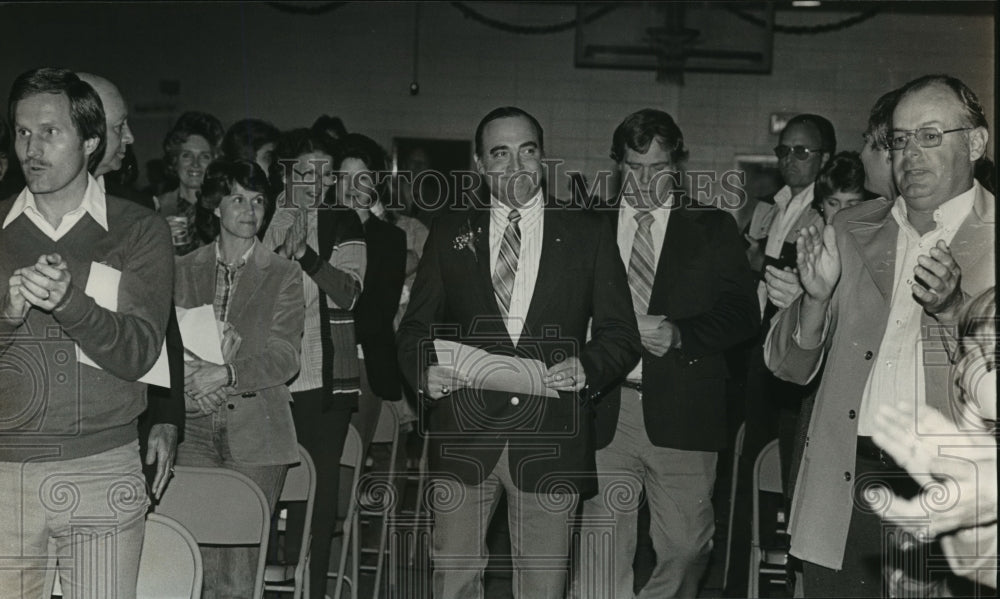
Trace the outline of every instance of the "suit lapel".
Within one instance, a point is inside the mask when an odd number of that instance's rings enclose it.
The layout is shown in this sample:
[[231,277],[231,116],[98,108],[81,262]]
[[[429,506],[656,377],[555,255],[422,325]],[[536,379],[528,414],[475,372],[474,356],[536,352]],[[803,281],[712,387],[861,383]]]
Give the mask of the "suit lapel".
[[678,270],[680,261],[676,258],[690,254],[691,250],[700,246],[701,242],[692,230],[694,224],[690,219],[689,214],[685,208],[679,206],[671,209],[664,240],[657,262],[649,303],[651,312],[660,313],[668,316],[672,306],[668,306],[669,292],[669,282],[681,280]]
[[565,227],[558,208],[545,208],[543,219],[543,238],[538,271],[525,321],[524,330],[540,332],[542,315],[551,298],[558,296],[562,292],[563,276],[566,265],[572,263],[572,258],[566,254],[567,238]]
[[260,253],[265,251],[259,243],[256,244],[240,274],[237,284],[237,292],[233,297],[229,312],[229,320],[234,321],[239,317],[255,296],[264,279],[264,270],[267,265],[266,257]]
[[963,269],[970,270],[982,258],[994,252],[993,232],[995,219],[994,204],[994,197],[978,185],[972,211],[957,231],[950,245],[952,256]]
[[469,220],[465,221],[471,229],[474,240],[475,256],[474,261],[475,274],[473,287],[484,309],[482,313],[488,316],[499,318],[500,314],[494,293],[490,268],[490,228],[491,222],[489,209],[471,211]]
[[895,274],[896,248],[898,233],[898,226],[892,216],[887,214],[891,208],[891,203],[850,222],[849,233],[859,246],[864,265],[887,304],[891,301]]

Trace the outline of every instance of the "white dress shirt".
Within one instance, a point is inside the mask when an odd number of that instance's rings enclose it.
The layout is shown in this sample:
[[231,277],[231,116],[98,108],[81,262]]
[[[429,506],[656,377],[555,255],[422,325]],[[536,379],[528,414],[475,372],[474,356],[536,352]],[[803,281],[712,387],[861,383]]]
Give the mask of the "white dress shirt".
[[[797,194],[793,196],[790,188],[786,185],[777,192],[774,197],[776,213],[768,228],[767,241],[764,251],[765,256],[779,259],[783,245],[795,224],[812,203],[814,196],[814,183],[810,185]],[[758,286],[758,298],[762,316],[767,302],[766,282],[761,281]]]
[[880,405],[913,400],[918,409],[926,403],[921,327],[922,307],[913,296],[911,288],[918,256],[929,255],[930,250],[940,239],[950,244],[956,232],[971,211],[977,190],[978,182],[971,189],[942,204],[932,214],[937,227],[921,236],[908,221],[906,204],[900,195],[890,211],[899,228],[897,238],[893,290],[887,325],[878,353],[878,359],[870,372],[862,398],[858,419],[858,436],[871,436],[875,429],[875,416]]
[[88,184],[81,202],[76,208],[66,213],[62,218],[57,228],[53,227],[39,210],[34,195],[26,186],[19,194],[1,228],[6,228],[12,221],[23,214],[53,241],[57,241],[68,232],[82,219],[85,214],[89,214],[104,230],[108,231],[106,200],[103,188],[93,176],[88,173]]
[[[639,212],[627,202],[622,202],[619,216],[617,240],[620,251],[620,255],[627,271],[631,259],[632,247],[638,226],[635,216]],[[654,274],[658,266],[658,262],[661,254],[671,210],[665,205],[650,211],[654,219],[650,227],[652,237],[654,254]],[[642,359],[638,363],[628,375],[627,379],[632,382],[642,382]]]
[[[515,347],[519,340],[530,304],[538,272],[543,238],[544,206],[542,191],[540,190],[526,205],[518,210],[521,217],[518,223],[521,239],[517,268],[513,285],[508,313],[505,323],[509,334]],[[491,202],[489,238],[490,248],[490,270],[491,276],[495,271],[505,230],[508,224],[511,208],[493,197]]]

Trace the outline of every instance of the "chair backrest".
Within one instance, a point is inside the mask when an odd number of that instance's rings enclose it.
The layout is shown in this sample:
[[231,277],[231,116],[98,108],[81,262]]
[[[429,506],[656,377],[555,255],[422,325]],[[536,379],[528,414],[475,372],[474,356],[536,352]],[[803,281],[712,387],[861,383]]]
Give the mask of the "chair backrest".
[[201,554],[195,539],[179,522],[163,515],[153,513],[147,518],[137,585],[137,599],[196,599],[201,596],[203,572]]
[[[297,598],[302,596],[309,573],[306,568],[311,540],[311,529],[314,506],[316,482],[316,473],[314,464],[308,451],[300,445],[298,447],[300,463],[288,469],[279,502],[305,502],[305,516],[298,554],[299,558],[294,569],[295,586],[293,586],[293,596]],[[281,591],[288,588],[284,585],[278,583],[266,585],[265,590]]]
[[267,544],[270,530],[270,511],[266,497],[258,485],[242,473],[222,468],[208,468],[184,466],[176,466],[174,474],[155,512],[175,519],[191,532],[198,544],[229,545],[256,545],[261,548],[255,585],[255,597],[262,596]]
[[[362,444],[360,435],[354,426],[350,424],[340,461],[341,471],[338,501],[338,517],[343,518],[348,514],[348,508],[354,500],[362,468],[363,458]],[[349,480],[351,481],[349,485],[344,483]]]
[[754,478],[756,491],[762,491],[780,493],[783,491],[779,448],[777,440],[773,440],[765,446],[758,456],[755,464],[754,473]]
[[[354,425],[350,425],[340,459],[341,475],[338,516],[344,518],[339,557],[335,553],[331,553],[331,563],[335,558],[338,564],[336,572],[329,572],[328,577],[335,573],[337,580],[334,592],[331,596],[339,599],[346,578],[352,589],[352,597],[357,597],[357,592],[355,586],[358,582],[359,552],[358,533],[359,535],[357,493],[364,454],[360,435]],[[344,467],[352,469],[349,488],[345,484]],[[350,572],[347,571],[347,561],[348,554],[352,555]]]
[[[316,473],[314,464],[307,450],[299,444],[298,448],[300,459],[300,463],[291,467],[287,472],[284,484],[279,498],[279,502],[300,502],[304,501],[308,504],[312,502],[315,492]],[[312,506],[307,506],[307,510]],[[309,521],[308,514],[306,520]]]
[[398,420],[394,411],[387,405],[383,405],[379,417],[374,434],[373,433],[372,443],[393,443],[398,439],[399,433],[399,429]]

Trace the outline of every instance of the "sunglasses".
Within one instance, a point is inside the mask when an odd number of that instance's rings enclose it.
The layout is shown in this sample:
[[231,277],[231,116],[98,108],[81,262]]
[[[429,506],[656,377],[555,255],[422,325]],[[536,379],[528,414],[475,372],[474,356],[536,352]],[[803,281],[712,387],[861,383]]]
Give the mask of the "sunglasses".
[[774,147],[774,152],[778,159],[783,159],[790,154],[798,160],[805,160],[809,159],[811,155],[823,153],[823,149],[811,149],[801,145],[791,146],[783,144]]

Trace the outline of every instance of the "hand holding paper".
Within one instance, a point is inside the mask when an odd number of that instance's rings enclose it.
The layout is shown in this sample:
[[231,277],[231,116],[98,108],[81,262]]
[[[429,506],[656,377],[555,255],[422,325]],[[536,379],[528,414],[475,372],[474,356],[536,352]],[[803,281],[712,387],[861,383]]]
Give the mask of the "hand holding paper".
[[447,340],[435,339],[434,345],[440,366],[452,369],[458,377],[468,380],[468,386],[479,389],[557,398],[559,392],[547,385],[544,380],[548,370],[541,361],[493,354],[481,349]]
[[428,394],[432,399],[440,399],[448,395],[453,391],[461,388],[469,386],[470,378],[461,376],[452,368],[439,365],[431,365],[427,371],[427,379],[425,387]]
[[580,391],[586,384],[586,376],[581,361],[576,357],[570,357],[562,362],[555,364],[547,370],[542,380],[548,387],[557,391]]
[[680,342],[680,330],[663,315],[645,315],[637,314],[637,319],[642,344],[645,349],[657,357],[663,357],[669,350],[679,346]]

